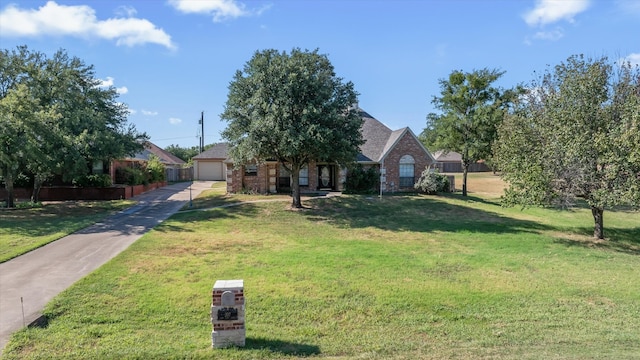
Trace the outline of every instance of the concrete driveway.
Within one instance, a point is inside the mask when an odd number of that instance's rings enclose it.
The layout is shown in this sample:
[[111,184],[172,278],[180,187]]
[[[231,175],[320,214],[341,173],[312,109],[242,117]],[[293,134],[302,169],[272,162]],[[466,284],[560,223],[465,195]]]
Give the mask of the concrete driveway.
[[189,202],[190,196],[195,197],[204,190],[211,188],[212,181],[195,181],[190,189],[190,183],[178,183],[145,193],[133,198],[139,202],[132,207],[117,213],[98,223],[0,265],[0,355],[11,334],[39,318],[45,305],[55,296],[121,252],[152,228],[163,221]]

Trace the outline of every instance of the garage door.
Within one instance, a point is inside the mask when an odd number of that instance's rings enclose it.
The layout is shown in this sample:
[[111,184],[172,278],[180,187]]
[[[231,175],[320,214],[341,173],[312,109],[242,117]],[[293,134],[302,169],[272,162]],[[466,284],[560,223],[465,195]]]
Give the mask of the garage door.
[[212,180],[221,181],[225,180],[223,169],[223,165],[222,161],[198,161],[198,180]]

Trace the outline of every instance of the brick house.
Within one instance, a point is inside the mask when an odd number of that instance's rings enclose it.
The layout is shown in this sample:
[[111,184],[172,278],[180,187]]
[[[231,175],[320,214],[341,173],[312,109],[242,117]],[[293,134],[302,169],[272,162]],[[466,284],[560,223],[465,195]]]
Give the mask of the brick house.
[[[428,150],[422,145],[414,133],[407,127],[397,130],[392,130],[364,111],[359,110],[363,120],[362,135],[365,142],[361,147],[356,160],[366,168],[373,167],[384,174],[381,178],[382,191],[415,191],[413,186],[423,170],[436,162]],[[227,192],[234,193],[245,191],[260,193],[272,193],[290,191],[290,175],[285,168],[275,161],[269,161],[259,164],[249,164],[239,168],[235,168],[232,160],[227,157],[223,162],[226,166],[226,174]],[[319,190],[338,191],[343,190],[347,174],[347,170],[335,163],[327,162],[310,162],[300,173],[300,186],[301,192],[310,192]]]

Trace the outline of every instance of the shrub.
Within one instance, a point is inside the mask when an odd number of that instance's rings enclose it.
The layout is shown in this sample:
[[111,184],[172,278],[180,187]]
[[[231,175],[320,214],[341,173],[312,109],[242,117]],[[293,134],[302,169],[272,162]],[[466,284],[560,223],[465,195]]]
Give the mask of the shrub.
[[116,177],[117,183],[121,183],[129,185],[133,185],[148,184],[148,178],[146,173],[141,169],[137,167],[118,167],[116,170]]
[[376,191],[375,186],[378,184],[379,174],[376,168],[370,167],[366,169],[360,164],[356,164],[355,166],[351,167],[348,171],[345,183],[345,193],[372,193]]
[[113,184],[111,178],[109,174],[90,174],[88,175],[83,175],[72,180],[73,185],[81,187],[109,187]]
[[420,177],[414,186],[415,188],[420,190],[428,194],[435,194],[439,192],[449,192],[449,181],[446,175],[440,174],[437,169],[431,169],[427,167],[422,173]]
[[161,182],[165,180],[165,167],[157,156],[151,155],[146,165],[146,170],[148,174],[149,178],[148,178],[151,183],[157,182]]

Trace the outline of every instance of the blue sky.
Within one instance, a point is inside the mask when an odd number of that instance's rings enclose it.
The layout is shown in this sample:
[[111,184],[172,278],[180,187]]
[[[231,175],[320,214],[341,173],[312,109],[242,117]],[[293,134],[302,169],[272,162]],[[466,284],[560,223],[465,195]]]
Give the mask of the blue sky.
[[470,71],[487,67],[506,71],[498,85],[508,87],[531,80],[535,71],[540,72],[576,53],[594,57],[604,56],[640,63],[640,0],[451,0],[375,1],[369,0],[277,1],[193,0],[29,1],[1,0],[0,5],[0,46],[6,50],[22,44],[50,55],[60,48],[94,66],[97,77],[120,91],[120,100],[132,110],[129,119],[139,130],[147,133],[153,142],[162,147],[172,144],[188,147],[199,145],[200,113],[204,111],[206,143],[220,142],[220,132],[227,126],[220,119],[233,75],[259,50],[272,49],[289,52],[294,47],[318,51],[327,55],[339,77],[354,83],[361,107],[394,130],[408,125],[417,135],[423,130],[427,113],[435,111],[430,100],[439,93],[438,81],[454,70]]

